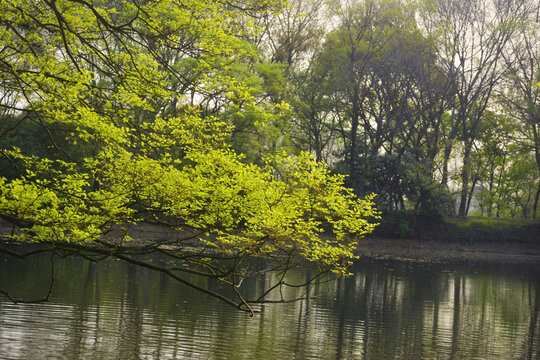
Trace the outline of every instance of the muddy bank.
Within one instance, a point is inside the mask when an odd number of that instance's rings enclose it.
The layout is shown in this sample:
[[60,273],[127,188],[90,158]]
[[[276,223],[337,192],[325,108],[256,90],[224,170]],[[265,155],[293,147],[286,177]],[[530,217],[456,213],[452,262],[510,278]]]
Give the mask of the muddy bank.
[[431,214],[417,214],[410,212],[404,211],[394,214],[383,215],[379,225],[375,229],[373,236],[380,238],[401,238],[462,243],[528,243],[540,245],[540,219],[502,218],[480,217],[469,216],[465,217],[444,217]]
[[[540,242],[516,241],[509,240],[505,241],[457,241],[440,239],[436,240],[424,239],[399,239],[371,236],[359,240],[357,255],[379,259],[391,259],[420,262],[453,262],[457,261],[470,262],[480,262],[526,264],[540,264]],[[169,244],[181,241],[184,246],[195,247],[200,246],[199,234],[183,234],[156,225],[142,224],[125,228],[118,227],[106,235],[107,240],[128,246],[138,246],[153,243]],[[7,222],[0,221],[0,238],[6,239],[4,235],[10,234],[13,229]],[[125,235],[129,235],[132,239],[129,243],[121,240]]]
[[382,219],[379,227],[375,229],[374,235],[361,240],[358,253],[363,256],[368,256],[376,258],[392,258],[413,261],[435,262],[450,261],[514,263],[540,264],[540,219],[511,219],[480,217],[453,217],[437,218],[429,214],[417,215],[407,212],[402,212]]
[[444,241],[404,239],[394,239],[369,237],[360,240],[357,255],[381,259],[391,259],[420,262],[453,262],[457,261],[470,262],[506,263],[511,264],[540,264],[540,244],[535,244],[519,242],[469,242],[465,243]]

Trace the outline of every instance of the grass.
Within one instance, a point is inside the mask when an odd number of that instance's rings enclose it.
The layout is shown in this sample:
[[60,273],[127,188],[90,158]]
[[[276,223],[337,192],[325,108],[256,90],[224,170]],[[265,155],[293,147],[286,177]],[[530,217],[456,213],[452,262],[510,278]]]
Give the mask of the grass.
[[380,228],[375,230],[375,236],[388,237],[414,238],[421,240],[435,240],[460,242],[470,244],[481,242],[515,242],[540,244],[540,219],[499,218],[472,216],[464,217],[444,217],[425,214],[415,216],[409,212],[398,212],[400,213],[383,215]]
[[499,218],[479,217],[468,216],[463,218],[459,217],[449,217],[445,218],[443,227],[447,233],[454,233],[453,237],[459,240],[486,241],[506,241],[531,242],[540,243],[540,219]]
[[483,217],[469,216],[467,217],[449,217],[445,218],[445,222],[456,225],[462,228],[468,228],[483,227],[495,230],[499,229],[500,230],[515,229],[526,228],[539,223],[540,219],[531,219],[509,218],[501,218]]

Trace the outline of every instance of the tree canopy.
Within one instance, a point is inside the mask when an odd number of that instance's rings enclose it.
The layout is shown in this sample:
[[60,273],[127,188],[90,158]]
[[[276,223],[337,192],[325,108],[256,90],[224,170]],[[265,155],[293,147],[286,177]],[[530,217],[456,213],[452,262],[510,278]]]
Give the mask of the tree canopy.
[[[249,117],[259,126],[275,123],[287,112],[287,105],[261,96],[264,79],[256,70],[257,51],[249,39],[258,31],[254,19],[283,7],[279,1],[252,1],[166,0],[154,1],[16,0],[0,2],[0,84],[2,124],[0,130],[2,169],[0,180],[0,216],[14,226],[10,238],[36,241],[68,254],[76,253],[93,260],[108,255],[162,271],[191,286],[207,291],[181,274],[217,278],[232,287],[238,296],[232,298],[216,293],[212,295],[250,312],[250,302],[239,293],[241,278],[249,275],[248,258],[253,255],[276,259],[277,270],[286,271],[294,258],[317,262],[322,270],[346,276],[357,239],[373,230],[377,216],[372,195],[360,200],[344,184],[344,177],[330,173],[327,166],[303,151],[294,156],[274,151],[258,165],[250,163],[230,148],[231,120]],[[176,235],[148,243],[131,240],[129,229],[145,223],[161,224]],[[136,254],[158,251],[175,261],[173,266],[160,267],[143,262]],[[280,277],[276,285],[285,286]],[[329,231],[334,236],[320,236]]]
[[[307,49],[296,45],[291,48],[291,56],[286,56],[291,90],[286,101],[292,105],[291,123],[295,124],[291,137],[298,148],[312,152],[320,159],[328,161],[334,171],[349,175],[346,182],[359,195],[377,193],[377,205],[389,219],[405,215],[414,218],[418,215],[437,216],[470,215],[535,218],[540,200],[540,167],[538,105],[540,6],[537,1],[521,0],[473,0],[465,2],[453,0],[416,1],[343,0],[327,1],[321,6],[319,1],[290,0],[291,6],[305,10],[305,19],[311,19],[311,25],[299,25],[282,14],[273,30],[296,35],[285,39],[302,39],[302,44],[311,44],[307,39],[315,26],[321,28],[318,42]],[[284,46],[276,47],[274,42],[262,48],[278,49],[269,59],[281,59]],[[503,122],[500,132],[489,130],[493,114]],[[485,144],[498,142],[497,157]],[[311,8],[318,9],[318,17],[312,14]]]

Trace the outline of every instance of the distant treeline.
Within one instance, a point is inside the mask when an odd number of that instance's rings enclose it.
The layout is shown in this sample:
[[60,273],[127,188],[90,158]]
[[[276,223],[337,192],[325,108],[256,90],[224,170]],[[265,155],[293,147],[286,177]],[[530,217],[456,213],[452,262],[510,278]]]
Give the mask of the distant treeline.
[[356,1],[290,0],[290,6],[281,12],[258,20],[262,29],[258,38],[252,40],[259,50],[260,58],[254,65],[262,78],[263,94],[275,102],[285,101],[291,107],[278,122],[261,125],[249,117],[234,118],[233,144],[251,160],[282,147],[311,151],[320,160],[329,162],[335,171],[349,175],[349,184],[359,194],[376,192],[378,206],[385,211],[408,210],[425,213],[537,218],[540,187],[540,5],[537,1],[510,0]]

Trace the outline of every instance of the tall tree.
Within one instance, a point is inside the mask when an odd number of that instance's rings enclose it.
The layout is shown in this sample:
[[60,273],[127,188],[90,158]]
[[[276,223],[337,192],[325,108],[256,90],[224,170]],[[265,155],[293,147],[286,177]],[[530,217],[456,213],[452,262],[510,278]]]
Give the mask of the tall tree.
[[453,85],[455,100],[451,112],[451,119],[445,143],[442,183],[446,185],[448,181],[448,163],[455,142],[459,137],[463,150],[461,156],[463,163],[460,176],[461,182],[459,209],[459,215],[466,215],[467,196],[470,186],[471,149],[477,137],[482,116],[489,104],[495,88],[504,73],[505,66],[502,55],[516,28],[515,24],[524,14],[525,8],[522,1],[507,0],[501,1],[484,1],[476,0],[464,2],[452,0],[437,0],[436,9],[423,17],[427,29],[437,29],[441,34],[438,57],[441,65]]
[[263,31],[260,37],[260,46],[263,54],[272,62],[277,63],[286,64],[288,72],[298,71],[307,66],[311,55],[320,45],[325,32],[322,20],[324,12],[324,0],[290,0],[287,7],[278,13],[268,13],[260,21]]
[[[518,30],[510,40],[509,51],[504,53],[504,57],[509,70],[505,79],[500,95],[505,108],[509,109],[508,113],[520,126],[520,140],[533,152],[537,170],[537,178],[540,178],[540,88],[539,84],[540,76],[540,4],[530,1],[523,1],[527,6],[527,12],[520,22]],[[540,182],[533,200],[533,217],[536,217],[540,196]]]
[[310,71],[318,76],[319,89],[333,106],[333,116],[344,148],[345,166],[356,192],[373,191],[379,193],[378,202],[386,208],[406,208],[406,200],[413,202],[413,208],[425,210],[432,209],[434,194],[439,191],[434,179],[435,161],[442,136],[442,118],[449,105],[450,83],[436,62],[436,41],[424,36],[414,20],[417,7],[405,6],[398,2],[369,1],[361,4],[345,2],[335,13],[337,24],[334,30],[327,36],[323,49]]
[[[287,285],[280,278],[257,299],[244,299],[240,287],[243,278],[250,275],[249,255],[258,255],[277,259],[277,269],[287,272],[294,260],[305,259],[318,262],[323,270],[345,275],[356,243],[354,238],[371,231],[375,225],[366,219],[375,214],[371,197],[360,201],[344,186],[342,177],[331,175],[324,164],[317,163],[306,153],[297,157],[279,156],[269,165],[262,167],[243,163],[226,142],[229,130],[224,120],[232,111],[256,113],[262,121],[272,117],[272,104],[257,103],[257,87],[250,82],[254,77],[249,64],[254,55],[253,47],[244,40],[250,35],[241,17],[266,11],[275,3],[192,0],[178,2],[174,0],[121,2],[73,0],[16,1],[0,2],[0,66],[3,115],[16,118],[14,132],[22,123],[30,122],[40,127],[54,150],[52,154],[33,153],[31,147],[11,148],[2,139],[0,151],[17,172],[15,176],[0,178],[0,217],[14,225],[13,238],[37,241],[50,246],[44,250],[78,254],[94,260],[111,256],[162,272],[187,285],[210,294],[245,311],[253,312],[249,302],[264,302],[268,291]],[[129,246],[131,226],[146,222],[156,223],[172,231],[166,239]],[[187,278],[184,274],[216,279],[231,286],[234,296],[212,292]],[[170,266],[158,266],[135,256],[158,251],[175,263]],[[324,229],[332,229],[336,237],[322,240],[319,236]],[[81,151],[87,145],[92,151]]]
[[377,95],[373,90],[378,80],[374,76],[374,69],[381,60],[384,49],[394,37],[410,24],[411,19],[401,12],[396,2],[388,2],[368,1],[363,3],[345,2],[336,5],[335,16],[339,24],[328,36],[322,53],[318,61],[328,69],[328,80],[332,85],[330,89],[339,129],[345,149],[347,166],[353,188],[360,193],[364,192],[370,173],[371,155],[377,154],[382,145],[382,141],[376,141],[378,127],[372,127],[368,107]]

